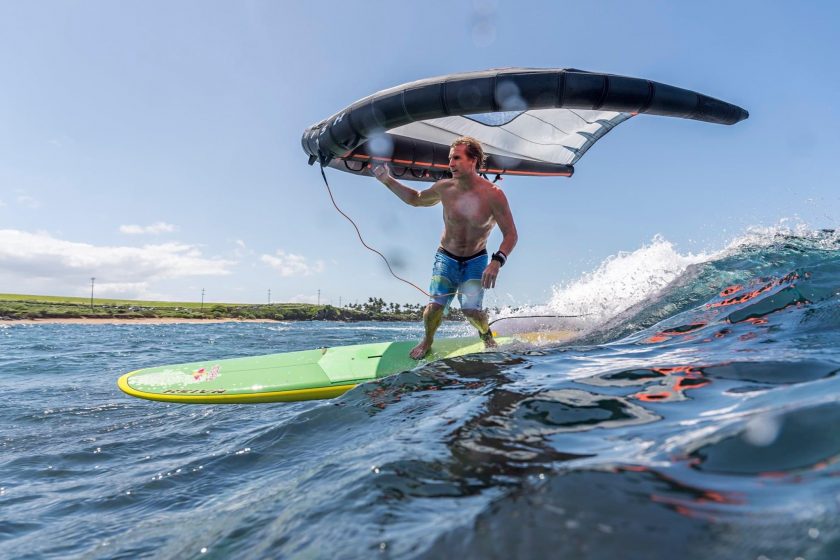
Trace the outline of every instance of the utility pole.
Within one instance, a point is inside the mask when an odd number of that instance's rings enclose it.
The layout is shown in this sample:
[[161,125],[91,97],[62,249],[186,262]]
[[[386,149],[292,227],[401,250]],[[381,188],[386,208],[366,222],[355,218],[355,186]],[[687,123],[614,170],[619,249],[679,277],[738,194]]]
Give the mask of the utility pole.
[[271,303],[271,290],[269,287],[268,292],[268,305],[272,304]]
[[320,307],[320,297],[321,291],[322,290],[318,289],[317,294],[317,303]]
[[340,295],[339,300],[339,308],[343,307],[342,306],[342,298]]
[[203,313],[204,305],[205,289],[203,288],[202,287],[201,296],[201,310]]
[[94,289],[95,277],[91,277],[91,292],[90,305],[91,311],[93,311],[93,307]]

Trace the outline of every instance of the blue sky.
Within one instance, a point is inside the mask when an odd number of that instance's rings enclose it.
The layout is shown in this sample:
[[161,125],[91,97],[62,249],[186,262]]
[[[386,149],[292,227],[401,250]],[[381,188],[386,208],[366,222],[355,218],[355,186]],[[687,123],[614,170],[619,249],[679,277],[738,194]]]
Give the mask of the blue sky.
[[[838,9],[833,2],[707,2],[702,5],[671,2],[517,2],[480,0],[457,2],[109,2],[2,2],[0,15],[0,292],[85,295],[94,276],[99,296],[198,300],[204,287],[208,301],[265,302],[270,288],[273,301],[315,301],[320,288],[322,303],[365,301],[370,295],[397,302],[422,302],[424,296],[390,277],[379,259],[360,245],[350,225],[332,208],[317,169],[308,166],[299,141],[304,128],[373,92],[412,80],[456,72],[511,66],[568,67],[640,77],[697,90],[747,108],[751,118],[732,127],[643,115],[609,133],[578,162],[574,179],[507,178],[501,183],[511,204],[521,238],[488,303],[535,303],[548,300],[554,286],[575,281],[615,254],[640,250],[659,234],[681,254],[716,251],[754,226],[804,223],[811,228],[836,227],[840,214],[837,92],[840,88]],[[425,287],[441,228],[440,208],[408,208],[376,181],[328,170],[338,204],[356,220],[369,243],[388,254],[402,275]],[[493,234],[489,248],[496,249],[501,236]]]

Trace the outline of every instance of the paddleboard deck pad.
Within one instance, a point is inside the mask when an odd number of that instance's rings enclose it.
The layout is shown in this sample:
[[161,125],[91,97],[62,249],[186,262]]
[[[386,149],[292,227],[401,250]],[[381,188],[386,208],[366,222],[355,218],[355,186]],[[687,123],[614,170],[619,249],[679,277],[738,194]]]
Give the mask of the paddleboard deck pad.
[[[249,357],[205,361],[154,367],[134,371],[121,376],[118,381],[119,389],[132,396],[157,401],[206,404],[293,401],[333,398],[362,383],[392,375],[428,362],[485,351],[484,345],[478,337],[437,339],[424,361],[409,358],[409,351],[416,345],[416,341],[386,342],[334,347]],[[516,344],[539,344],[564,342],[573,338],[577,333],[570,331],[535,332],[496,338],[500,350]]]

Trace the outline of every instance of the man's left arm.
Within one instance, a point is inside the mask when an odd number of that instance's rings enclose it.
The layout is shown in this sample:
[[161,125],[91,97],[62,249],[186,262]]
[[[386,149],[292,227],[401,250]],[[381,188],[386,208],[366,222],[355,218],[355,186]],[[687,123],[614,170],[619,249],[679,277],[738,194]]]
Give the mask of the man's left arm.
[[490,262],[483,273],[482,280],[482,286],[486,289],[495,287],[496,280],[499,270],[516,245],[518,240],[518,236],[514,220],[506,197],[501,190],[497,190],[491,204],[493,215],[500,230],[503,236],[498,252]]

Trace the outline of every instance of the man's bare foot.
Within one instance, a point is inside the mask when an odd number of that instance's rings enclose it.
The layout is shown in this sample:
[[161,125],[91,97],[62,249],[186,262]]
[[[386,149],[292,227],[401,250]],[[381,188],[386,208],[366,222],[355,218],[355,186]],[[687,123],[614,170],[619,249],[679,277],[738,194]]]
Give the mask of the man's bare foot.
[[496,348],[498,345],[495,340],[493,336],[492,331],[488,330],[487,332],[483,334],[479,333],[480,338],[484,342],[485,348]]
[[431,348],[432,342],[427,342],[424,338],[417,346],[411,350],[409,354],[412,359],[418,360],[424,358],[429,352]]

